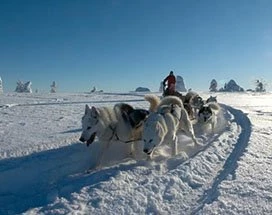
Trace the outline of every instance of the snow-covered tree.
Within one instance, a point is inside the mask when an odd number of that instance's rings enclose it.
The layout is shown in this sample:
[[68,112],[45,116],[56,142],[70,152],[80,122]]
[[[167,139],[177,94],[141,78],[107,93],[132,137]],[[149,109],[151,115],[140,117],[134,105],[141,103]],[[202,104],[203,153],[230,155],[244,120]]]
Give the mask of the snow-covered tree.
[[214,79],[213,78],[210,84],[210,87],[209,88],[210,92],[217,92],[218,91],[217,88],[218,85],[216,80]]
[[18,81],[17,84],[15,91],[15,92],[22,93],[32,93],[31,85],[32,85],[31,81],[29,81],[25,83],[21,82],[23,81]]
[[89,92],[93,93],[96,92],[96,87],[94,86],[92,90]]
[[263,82],[259,80],[256,80],[256,86],[255,91],[258,92],[265,92],[265,90]]
[[53,82],[50,86],[51,88],[50,92],[52,93],[56,93],[56,87],[57,89],[56,83],[54,80]]

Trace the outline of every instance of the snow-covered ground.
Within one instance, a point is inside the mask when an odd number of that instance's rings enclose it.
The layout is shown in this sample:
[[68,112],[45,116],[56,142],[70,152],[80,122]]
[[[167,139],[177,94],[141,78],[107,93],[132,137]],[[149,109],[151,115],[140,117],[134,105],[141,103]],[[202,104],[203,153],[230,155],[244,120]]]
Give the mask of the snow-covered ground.
[[[99,142],[95,142],[89,147],[79,141],[81,130],[81,118],[84,112],[85,104],[96,106],[112,106],[119,102],[125,102],[139,108],[148,108],[148,104],[143,98],[143,94],[126,93],[122,94],[111,93],[77,94],[25,94],[8,93],[0,95],[0,214],[160,214],[271,214],[272,208],[272,101],[272,94],[242,93],[216,93],[217,97],[222,109],[215,134],[210,133],[199,125],[195,125],[196,136],[203,145],[202,147],[193,147],[190,139],[183,134],[179,134],[179,151],[188,154],[188,159],[181,153],[174,157],[169,156],[167,146],[161,147],[153,161],[145,160],[142,155],[135,159],[131,158],[127,152],[129,145],[121,142],[113,142],[105,154],[102,169],[85,173],[90,168],[94,168],[97,160],[101,152]],[[210,93],[199,93],[204,98],[208,98]]]

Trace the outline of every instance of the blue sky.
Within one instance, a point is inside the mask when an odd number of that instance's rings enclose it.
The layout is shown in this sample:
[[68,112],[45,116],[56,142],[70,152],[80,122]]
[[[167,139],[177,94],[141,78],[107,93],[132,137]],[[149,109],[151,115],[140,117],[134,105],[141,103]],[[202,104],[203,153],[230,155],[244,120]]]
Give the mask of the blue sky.
[[59,92],[87,92],[94,86],[107,92],[126,92],[131,91],[140,86],[147,87],[153,91],[157,91],[161,80],[172,70],[175,74],[183,77],[187,88],[191,88],[195,90],[208,90],[210,82],[214,77],[221,85],[233,78],[243,88],[254,88],[254,79],[264,79],[269,84],[267,88],[271,90],[272,72],[272,0],[136,0],[62,0],[0,0],[0,75],[3,81],[5,92],[14,91],[18,80],[27,81],[31,80],[33,90],[48,92],[52,81],[56,81]]

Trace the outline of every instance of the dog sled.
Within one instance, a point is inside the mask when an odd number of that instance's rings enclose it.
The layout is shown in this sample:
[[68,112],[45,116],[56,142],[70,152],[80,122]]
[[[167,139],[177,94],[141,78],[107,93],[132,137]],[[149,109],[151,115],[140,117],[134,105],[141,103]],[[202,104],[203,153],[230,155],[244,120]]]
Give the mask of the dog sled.
[[171,96],[175,96],[179,97],[182,101],[183,102],[185,102],[185,96],[181,93],[175,90],[174,92],[171,92],[168,87],[164,88],[163,87],[163,92],[162,97]]
[[163,88],[163,92],[162,97],[171,96],[175,96],[179,98],[180,98],[183,103],[183,105],[187,112],[191,120],[195,119],[195,116],[197,113],[196,109],[199,109],[204,103],[201,97],[196,93],[191,91],[187,93],[185,94],[187,95],[181,95],[183,94],[175,90],[176,91],[172,92],[166,87],[167,88]]

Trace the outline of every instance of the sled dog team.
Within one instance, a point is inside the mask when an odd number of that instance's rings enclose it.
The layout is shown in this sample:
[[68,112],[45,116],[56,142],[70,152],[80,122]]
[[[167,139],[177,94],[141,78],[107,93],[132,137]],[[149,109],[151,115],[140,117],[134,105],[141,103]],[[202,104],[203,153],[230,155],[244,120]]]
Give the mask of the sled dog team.
[[177,154],[178,132],[182,130],[188,136],[192,139],[193,143],[197,145],[199,144],[195,136],[192,123],[192,119],[197,119],[197,123],[210,124],[213,132],[216,125],[216,118],[220,108],[216,100],[216,97],[210,97],[205,103],[197,93],[189,92],[184,97],[172,96],[167,96],[160,99],[158,96],[150,94],[145,96],[145,100],[149,102],[149,110],[141,109],[134,109],[131,105],[124,103],[119,103],[111,107],[94,107],[85,106],[85,112],[82,118],[82,133],[79,141],[86,143],[88,147],[95,139],[96,136],[99,141],[104,143],[103,145],[102,154],[109,145],[111,141],[119,141],[127,143],[131,143],[131,153],[133,153],[134,144],[137,144],[138,141],[143,141],[143,152],[146,153],[151,159],[154,149],[161,144],[170,144],[173,156]]

